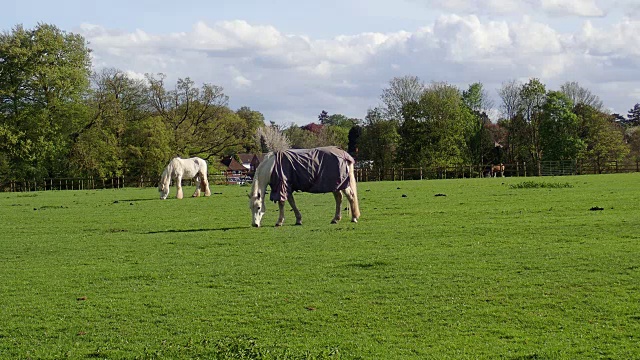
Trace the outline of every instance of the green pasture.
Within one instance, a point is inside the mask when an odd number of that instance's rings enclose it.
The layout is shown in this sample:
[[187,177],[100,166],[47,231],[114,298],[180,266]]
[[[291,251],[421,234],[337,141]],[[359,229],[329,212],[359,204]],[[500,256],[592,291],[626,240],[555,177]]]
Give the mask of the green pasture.
[[360,222],[330,225],[334,207],[332,194],[296,194],[304,225],[295,227],[293,213],[288,211],[284,227],[274,228],[278,206],[269,202],[262,228],[251,228],[246,186],[214,186],[212,197],[159,200],[155,188],[137,189],[0,193],[0,359],[128,359],[141,358],[227,359],[640,359],[640,174],[562,177],[469,179],[359,183],[359,193],[362,216]]

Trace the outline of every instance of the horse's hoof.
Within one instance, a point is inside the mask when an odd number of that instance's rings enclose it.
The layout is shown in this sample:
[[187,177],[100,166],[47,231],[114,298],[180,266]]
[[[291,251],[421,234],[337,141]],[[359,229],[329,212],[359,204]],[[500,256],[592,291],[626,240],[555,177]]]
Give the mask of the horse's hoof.
[[356,223],[359,221],[355,218],[354,217],[351,221],[351,222]]
[[331,224],[337,224],[338,222],[338,220],[335,220],[335,219],[331,221]]
[[283,225],[281,223],[277,223],[276,222],[275,227],[280,227]]
[[300,226],[303,224],[300,222],[296,222],[295,224],[296,226]]

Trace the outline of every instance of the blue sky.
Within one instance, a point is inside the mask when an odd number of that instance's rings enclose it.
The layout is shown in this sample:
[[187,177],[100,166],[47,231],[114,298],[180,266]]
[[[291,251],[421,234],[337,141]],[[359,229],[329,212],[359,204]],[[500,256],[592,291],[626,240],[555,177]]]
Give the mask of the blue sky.
[[53,24],[66,31],[83,35],[92,49],[94,69],[116,68],[138,78],[148,73],[165,73],[169,84],[175,84],[176,79],[189,77],[198,84],[209,83],[223,87],[232,108],[247,106],[264,114],[267,120],[282,124],[304,124],[314,121],[322,110],[363,119],[368,109],[380,105],[380,95],[393,77],[409,75],[419,77],[423,82],[444,81],[464,89],[473,82],[482,82],[495,103],[494,114],[499,114],[500,100],[496,93],[503,83],[514,79],[524,82],[533,77],[539,78],[551,90],[566,82],[576,81],[600,97],[611,111],[624,113],[640,100],[640,22],[637,18],[640,0],[395,0],[329,0],[309,2],[287,0],[183,1],[116,0],[105,2],[31,0],[6,3],[0,16],[0,27],[6,32],[19,23],[30,29],[40,22]]

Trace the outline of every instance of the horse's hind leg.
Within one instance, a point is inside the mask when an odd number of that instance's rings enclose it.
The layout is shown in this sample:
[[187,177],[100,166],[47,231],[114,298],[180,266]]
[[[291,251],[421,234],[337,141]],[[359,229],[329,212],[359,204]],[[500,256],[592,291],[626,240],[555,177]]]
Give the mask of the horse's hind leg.
[[331,222],[332,224],[336,224],[337,222],[341,220],[341,205],[343,197],[343,195],[341,191],[335,191],[333,192],[336,204],[336,210],[335,215]]
[[296,205],[295,200],[293,194],[292,194],[288,196],[288,201],[294,212],[296,219],[296,225],[302,225],[302,217],[300,212]]
[[351,221],[353,222],[357,222],[357,218],[354,215],[353,210],[355,206],[353,201],[356,201],[354,191],[349,187],[344,190],[344,194],[346,195],[350,205]]
[[206,173],[203,177],[202,175],[201,188],[201,192],[202,190],[204,192],[204,196],[208,196],[207,197],[211,195],[211,193],[208,180]]

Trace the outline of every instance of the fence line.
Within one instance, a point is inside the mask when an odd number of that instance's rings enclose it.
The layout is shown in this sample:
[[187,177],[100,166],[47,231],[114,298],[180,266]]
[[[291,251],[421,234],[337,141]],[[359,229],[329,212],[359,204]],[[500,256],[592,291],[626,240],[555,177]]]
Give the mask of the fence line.
[[[154,187],[158,185],[158,179],[146,178],[128,178],[123,176],[108,178],[57,178],[10,180],[0,183],[0,192],[21,192],[59,190],[76,190],[115,189],[127,187]],[[437,167],[395,168],[388,169],[360,168],[355,170],[356,180],[360,182],[441,179],[464,178],[479,178],[489,176],[490,165],[457,165],[459,166]],[[631,162],[605,161],[583,161],[570,160],[566,161],[547,161],[541,163],[541,176],[559,176],[596,174],[640,172],[640,161]],[[518,162],[505,165],[504,177],[523,177],[534,176],[538,173],[536,165],[524,162]],[[230,176],[219,174],[212,174],[208,177],[210,183],[214,185],[228,184]],[[183,180],[183,185],[193,186],[194,182],[190,180]]]

